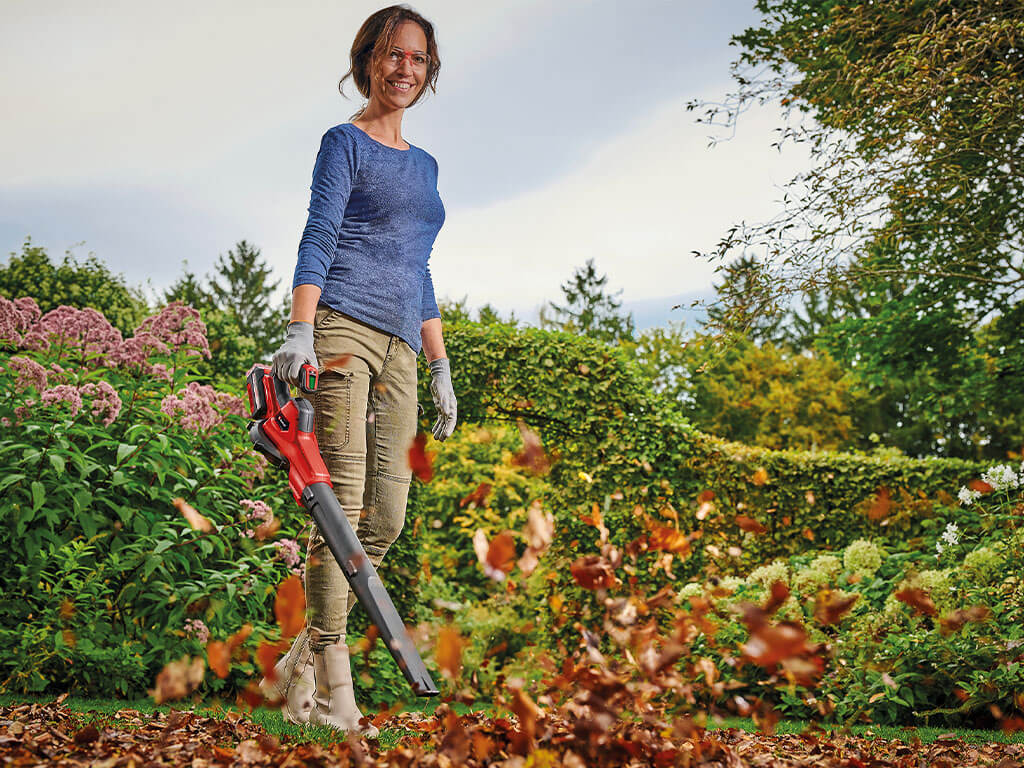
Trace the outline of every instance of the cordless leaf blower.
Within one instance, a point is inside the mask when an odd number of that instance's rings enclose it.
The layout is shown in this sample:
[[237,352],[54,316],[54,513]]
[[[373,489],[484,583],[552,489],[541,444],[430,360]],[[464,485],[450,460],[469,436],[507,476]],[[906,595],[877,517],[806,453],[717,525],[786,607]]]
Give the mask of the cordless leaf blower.
[[[314,432],[314,408],[304,397],[292,398],[287,383],[273,375],[269,366],[257,364],[247,374],[247,387],[251,412],[249,434],[256,448],[273,464],[287,470],[290,489],[297,502],[308,510],[354,592],[417,696],[436,696],[439,692],[412,641],[389,595],[365,552],[334,493]],[[309,364],[303,366],[299,389],[309,394],[317,389],[318,371]]]

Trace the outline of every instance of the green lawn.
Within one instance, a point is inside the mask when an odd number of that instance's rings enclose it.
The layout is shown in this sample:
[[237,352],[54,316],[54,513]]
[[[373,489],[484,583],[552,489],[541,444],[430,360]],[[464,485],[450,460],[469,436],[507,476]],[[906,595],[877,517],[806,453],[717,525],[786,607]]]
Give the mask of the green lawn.
[[[134,709],[144,713],[160,711],[183,710],[214,717],[222,717],[226,712],[240,709],[233,704],[225,705],[213,700],[191,705],[184,703],[157,705],[150,699],[127,700],[69,697],[62,703],[73,711],[87,715],[95,713],[96,717],[85,717],[83,722],[101,720],[123,709]],[[932,743],[941,735],[955,733],[956,737],[970,743],[1024,743],[1024,732],[1009,734],[997,731],[927,727],[912,728],[876,725],[856,725],[851,730],[853,735],[902,740],[908,742],[918,739],[924,743]],[[344,740],[344,736],[325,726],[297,726],[285,722],[278,710],[256,709],[248,714],[250,719],[276,736],[286,735],[301,741],[315,741],[324,744]],[[43,703],[52,701],[54,697],[0,694],[0,706],[24,703]],[[750,719],[729,718],[717,723],[710,724],[709,728],[737,728],[753,732],[758,729]],[[776,727],[776,733],[802,733],[811,726],[807,721],[783,720]],[[403,729],[381,729],[380,741],[381,747],[392,747],[407,732]],[[470,711],[485,711],[495,713],[494,707],[481,706],[469,707],[455,702],[453,709],[460,714]],[[407,707],[409,711],[432,711],[436,704],[435,699]]]

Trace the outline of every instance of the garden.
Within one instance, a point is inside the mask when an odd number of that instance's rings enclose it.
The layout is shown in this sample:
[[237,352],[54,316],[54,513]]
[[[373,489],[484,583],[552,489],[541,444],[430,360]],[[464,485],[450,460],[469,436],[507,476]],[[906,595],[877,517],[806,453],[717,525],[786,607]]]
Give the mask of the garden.
[[444,443],[431,439],[430,376],[420,357],[421,433],[408,450],[414,474],[404,529],[380,567],[380,575],[441,693],[437,699],[417,699],[361,606],[348,621],[356,696],[379,738],[287,723],[259,685],[305,624],[303,583],[310,516],[292,497],[285,474],[252,448],[244,376],[251,364],[269,361],[286,321],[271,271],[255,246],[242,240],[203,278],[188,271],[158,296],[129,285],[98,258],[56,260],[29,240],[0,267],[0,516],[0,757],[8,765],[537,766],[1024,766],[1024,271],[1020,249],[1021,13],[1000,0],[859,4],[757,0],[763,23],[738,36],[737,91],[724,105],[692,104],[707,122],[733,126],[749,103],[771,99],[817,118],[812,128],[787,128],[782,139],[814,144],[817,168],[793,181],[780,219],[733,228],[707,258],[721,262],[715,297],[699,330],[676,324],[638,331],[591,261],[576,271],[534,326],[463,301],[443,301],[444,336],[458,398],[459,427]]

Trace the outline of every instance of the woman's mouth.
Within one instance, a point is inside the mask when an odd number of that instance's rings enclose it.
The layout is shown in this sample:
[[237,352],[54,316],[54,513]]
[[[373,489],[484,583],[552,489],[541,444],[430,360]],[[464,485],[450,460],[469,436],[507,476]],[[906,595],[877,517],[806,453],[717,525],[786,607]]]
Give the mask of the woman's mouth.
[[397,91],[403,93],[409,92],[412,88],[412,83],[401,81],[387,81],[388,85]]

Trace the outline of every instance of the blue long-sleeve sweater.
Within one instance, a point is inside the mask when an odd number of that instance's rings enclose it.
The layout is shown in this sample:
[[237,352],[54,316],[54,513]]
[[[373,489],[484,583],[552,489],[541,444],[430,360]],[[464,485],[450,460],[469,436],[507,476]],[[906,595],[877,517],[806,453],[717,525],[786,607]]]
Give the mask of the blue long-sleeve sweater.
[[292,287],[309,283],[323,289],[320,302],[387,333],[397,335],[418,353],[421,347],[420,327],[423,321],[440,316],[427,261],[446,214],[437,189],[437,162],[427,152],[410,144],[409,150],[399,150],[378,142],[348,122],[329,129],[323,137],[313,172],[307,222],[300,243]]

